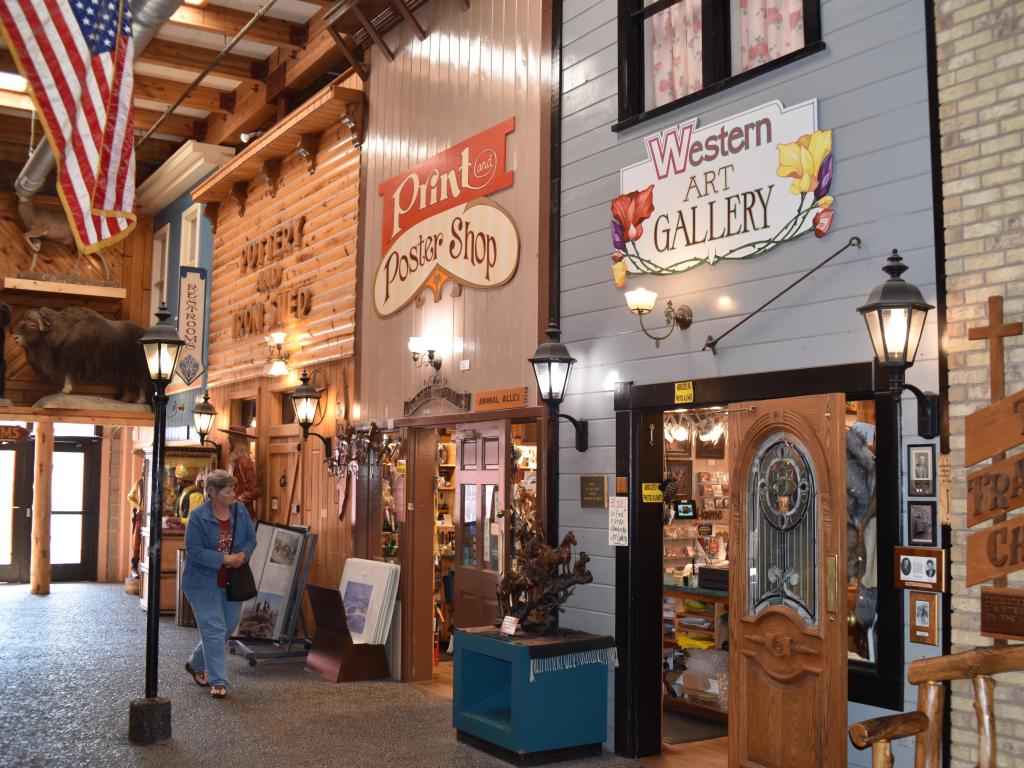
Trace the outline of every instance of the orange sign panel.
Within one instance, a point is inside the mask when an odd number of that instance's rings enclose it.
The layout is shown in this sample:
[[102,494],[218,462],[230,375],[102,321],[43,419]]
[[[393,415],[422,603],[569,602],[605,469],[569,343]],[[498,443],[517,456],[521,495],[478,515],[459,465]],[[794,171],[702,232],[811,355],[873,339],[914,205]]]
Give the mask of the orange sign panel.
[[512,388],[479,392],[474,395],[474,411],[486,411],[526,407],[528,388],[524,386]]
[[0,425],[0,442],[18,442],[28,437],[30,433],[26,428],[14,425]]
[[1024,443],[1024,391],[1009,396],[998,402],[969,414],[965,420],[965,466],[970,466],[991,457],[996,454]]

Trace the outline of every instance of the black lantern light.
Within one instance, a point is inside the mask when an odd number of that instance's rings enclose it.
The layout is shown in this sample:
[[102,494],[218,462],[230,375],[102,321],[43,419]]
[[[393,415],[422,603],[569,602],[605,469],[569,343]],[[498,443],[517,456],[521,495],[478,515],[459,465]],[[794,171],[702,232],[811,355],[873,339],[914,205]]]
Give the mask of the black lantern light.
[[904,389],[909,389],[916,397],[918,404],[918,432],[922,437],[933,438],[938,435],[938,395],[924,392],[905,382],[905,371],[914,364],[928,312],[935,307],[926,302],[917,286],[904,280],[901,275],[908,269],[895,248],[883,268],[890,278],[872,290],[865,304],[858,308],[865,320],[876,358],[880,364],[889,370],[891,390],[894,398],[899,399]]
[[582,452],[588,449],[588,423],[584,420],[578,420],[566,414],[557,413],[559,406],[564,397],[566,387],[572,368],[576,361],[570,354],[565,345],[560,342],[560,330],[557,324],[552,320],[545,332],[549,339],[540,344],[534,354],[529,360],[533,366],[540,396],[543,401],[549,408],[553,424],[560,416],[573,424],[576,434],[576,449]]
[[193,419],[195,429],[200,438],[200,444],[208,442],[216,446],[213,441],[207,441],[206,437],[210,433],[217,415],[216,409],[209,401],[209,394],[205,393],[202,401],[195,406],[193,410]]
[[[303,442],[309,437],[311,427],[317,426],[323,419],[323,414],[320,409],[321,391],[310,384],[310,374],[304,369],[300,378],[300,384],[290,396],[297,421],[302,430]],[[337,475],[341,473],[343,467],[332,452],[330,438],[314,432],[313,435],[321,440],[324,446],[324,460],[327,465],[328,473],[332,475]]]
[[[149,574],[161,574],[161,538],[163,499],[163,476],[167,398],[166,389],[174,373],[178,357],[184,342],[169,321],[170,314],[162,301],[156,314],[157,322],[146,331],[139,341],[143,346],[154,389],[154,428],[151,470],[150,544],[148,554]],[[160,587],[161,578],[150,578],[148,583],[145,699],[135,699],[130,703],[129,736],[131,741],[145,743],[170,738],[171,732],[170,700],[157,697]]]

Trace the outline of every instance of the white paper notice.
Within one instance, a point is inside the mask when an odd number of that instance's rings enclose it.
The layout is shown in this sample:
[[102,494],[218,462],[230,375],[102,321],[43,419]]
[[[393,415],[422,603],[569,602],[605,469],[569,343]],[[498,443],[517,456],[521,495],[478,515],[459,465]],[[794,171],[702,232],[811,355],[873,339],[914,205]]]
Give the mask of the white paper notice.
[[610,496],[609,503],[608,540],[609,546],[628,546],[629,542],[628,529],[628,496]]

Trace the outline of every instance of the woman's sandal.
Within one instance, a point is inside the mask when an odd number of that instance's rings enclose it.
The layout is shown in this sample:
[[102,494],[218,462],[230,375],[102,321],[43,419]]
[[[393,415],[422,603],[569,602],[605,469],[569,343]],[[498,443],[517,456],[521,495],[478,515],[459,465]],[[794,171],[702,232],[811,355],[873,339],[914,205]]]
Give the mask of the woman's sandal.
[[227,691],[226,686],[222,685],[215,685],[211,687],[211,698],[223,699],[227,697]]
[[204,687],[209,686],[209,682],[205,671],[198,671],[193,668],[190,663],[186,662],[185,667],[186,671],[190,674],[197,685]]

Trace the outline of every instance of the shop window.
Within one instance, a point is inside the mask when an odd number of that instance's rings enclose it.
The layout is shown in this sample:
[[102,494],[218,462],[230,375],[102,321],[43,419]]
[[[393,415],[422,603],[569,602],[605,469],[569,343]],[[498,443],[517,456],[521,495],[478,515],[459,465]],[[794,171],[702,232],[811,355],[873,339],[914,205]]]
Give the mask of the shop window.
[[197,203],[190,207],[182,214],[181,227],[180,266],[185,267],[199,267],[201,214],[202,204]]
[[628,125],[645,117],[659,114],[822,48],[818,0],[641,0],[620,0],[619,46],[620,90],[619,118]]

